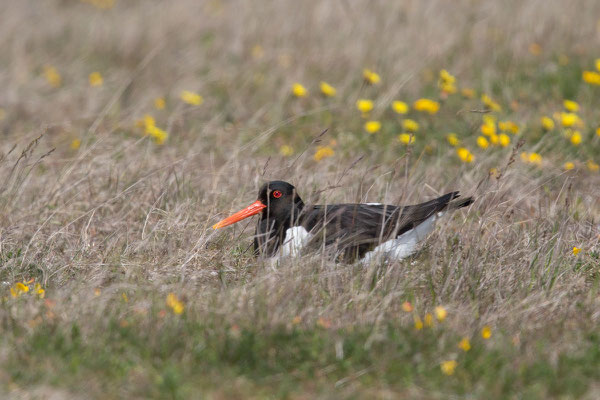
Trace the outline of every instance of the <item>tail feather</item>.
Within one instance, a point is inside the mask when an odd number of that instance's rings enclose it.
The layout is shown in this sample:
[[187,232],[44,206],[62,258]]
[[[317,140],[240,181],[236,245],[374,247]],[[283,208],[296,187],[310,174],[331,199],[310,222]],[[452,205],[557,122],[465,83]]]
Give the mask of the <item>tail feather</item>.
[[403,207],[399,218],[400,234],[404,230],[414,227],[420,224],[436,213],[445,211],[446,210],[453,210],[467,206],[473,202],[473,198],[471,197],[457,200],[460,196],[459,191],[448,193],[437,198],[420,204],[407,206]]
[[447,207],[449,210],[453,210],[468,206],[472,204],[475,201],[473,197],[469,197],[456,200],[460,195],[456,192],[455,191],[456,194],[448,204]]

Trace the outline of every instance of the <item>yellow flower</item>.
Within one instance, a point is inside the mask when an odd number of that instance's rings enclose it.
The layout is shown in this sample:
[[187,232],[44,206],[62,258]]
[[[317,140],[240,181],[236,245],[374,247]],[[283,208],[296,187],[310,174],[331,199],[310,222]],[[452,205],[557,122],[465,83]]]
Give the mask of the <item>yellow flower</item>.
[[18,282],[15,285],[16,289],[21,292],[23,293],[27,293],[29,290],[29,286],[25,285],[24,283]]
[[358,99],[356,103],[356,108],[364,114],[365,114],[369,112],[373,109],[373,101],[368,99]]
[[103,78],[101,74],[98,72],[92,72],[91,74],[90,72],[88,79],[89,79],[89,83],[91,87],[98,87],[102,86],[103,82]]
[[545,116],[544,115],[541,119],[541,124],[544,130],[549,131],[554,129],[555,125],[554,121],[549,117]]
[[572,135],[570,136],[570,140],[573,145],[577,146],[581,143],[582,139],[582,137],[579,131],[573,131]]
[[424,317],[424,325],[427,327],[432,327],[433,325],[433,315],[430,313],[426,313]]
[[168,133],[160,128],[157,127],[153,125],[146,128],[146,134],[150,135],[154,140],[156,144],[160,144],[159,145],[164,143],[168,137]]
[[588,160],[586,164],[588,169],[593,172],[600,170],[600,165],[596,163],[592,160]]
[[34,287],[34,290],[36,294],[37,294],[39,298],[44,298],[45,296],[45,291],[41,286],[39,283],[36,283]]
[[580,253],[581,249],[577,247],[573,247],[572,251],[573,255],[578,255]]
[[489,140],[492,145],[497,145],[499,142],[499,136],[495,134],[493,134],[489,136]]
[[449,133],[446,137],[449,144],[454,147],[458,145],[460,142],[456,134],[454,133]]
[[453,360],[446,360],[448,361],[443,361],[440,365],[441,370],[444,374],[449,376],[454,374],[456,368],[458,364],[457,361]]
[[508,131],[511,123],[513,122],[507,121],[500,121],[498,124],[499,130],[502,131]]
[[440,306],[436,306],[434,310],[435,311],[436,317],[440,322],[444,320],[447,316],[447,311],[444,307]]
[[440,108],[440,104],[436,101],[430,99],[423,98],[416,100],[413,105],[413,108],[418,111],[422,112],[426,112],[432,115],[436,114]]
[[542,52],[542,48],[539,44],[534,42],[529,45],[529,52],[534,55],[537,56],[539,56]]
[[596,135],[600,137],[600,127],[598,127],[595,132],[596,132]]
[[583,79],[586,83],[594,85],[600,85],[600,73],[593,71],[583,71],[582,76]]
[[257,44],[252,48],[251,53],[253,58],[257,60],[261,59],[264,55],[264,52],[265,54],[263,47],[259,44]]
[[492,335],[492,331],[490,326],[486,325],[482,328],[481,333],[481,335],[483,339],[488,340]]
[[166,104],[166,102],[164,98],[162,97],[158,97],[154,99],[154,106],[156,109],[161,110],[165,108]]
[[468,338],[464,337],[458,344],[458,347],[461,349],[465,352],[469,351],[471,347],[470,342]]
[[304,86],[299,83],[294,83],[292,86],[292,93],[295,97],[302,98],[308,96],[308,91]]
[[180,301],[174,293],[169,293],[167,297],[166,302],[167,306],[169,306],[175,314],[182,314],[184,310],[184,306],[183,302]]
[[488,95],[484,94],[483,94],[481,98],[482,102],[490,109],[493,111],[501,111],[501,106],[490,97]]
[[381,128],[381,123],[378,121],[371,120],[373,121],[368,121],[364,124],[364,128],[367,132],[372,134],[378,132]]
[[513,134],[517,134],[519,131],[519,126],[515,123],[511,121],[502,121],[498,123],[498,125],[500,130],[503,131],[511,132]]
[[442,83],[440,86],[441,91],[444,93],[449,94],[453,94],[457,92],[457,87],[452,84],[450,84]]
[[417,132],[419,129],[419,124],[415,121],[411,119],[406,119],[402,121],[402,125],[404,129],[410,132]]
[[580,119],[577,114],[571,113],[564,113],[564,112],[560,114],[561,122],[561,124],[565,127],[571,127],[580,123]]
[[494,167],[493,167],[489,170],[489,174],[492,178],[493,177],[497,178],[499,175],[500,174],[498,169]]
[[455,85],[456,78],[452,75],[446,70],[442,69],[439,74],[438,86],[444,93],[451,94],[456,93],[457,89]]
[[495,123],[484,122],[486,123],[482,124],[480,129],[483,134],[489,136],[495,135],[496,133],[496,127]]
[[461,91],[462,96],[466,98],[470,99],[474,98],[476,94],[474,89],[468,88],[463,88]]
[[374,85],[380,83],[380,79],[381,80],[379,75],[373,71],[369,69],[364,69],[363,72],[363,76],[366,82],[367,82]]
[[507,135],[503,133],[499,135],[499,144],[503,147],[507,147],[510,143],[510,137]]
[[421,319],[418,315],[414,315],[414,326],[416,330],[422,330],[424,325],[422,320]]
[[595,66],[598,72],[599,70],[600,72],[600,58],[599,58],[595,60]]
[[334,155],[334,150],[329,146],[319,146],[313,157],[315,161],[319,161],[323,159],[324,158],[330,157]]
[[409,107],[406,102],[401,101],[397,100],[392,102],[392,108],[396,113],[401,114],[405,114],[409,111]]
[[46,80],[52,87],[57,88],[61,86],[62,82],[62,78],[60,74],[56,68],[52,66],[48,65],[47,65],[45,66],[44,67],[44,75]]
[[19,296],[24,293],[27,293],[29,290],[29,286],[28,286],[21,282],[17,282],[10,290],[11,296],[15,298]]
[[457,154],[460,159],[465,163],[469,163],[473,162],[474,158],[473,154],[466,148],[462,147],[457,149]]
[[203,97],[200,95],[196,93],[190,91],[184,90],[183,92],[182,90],[180,97],[185,103],[196,106],[201,105],[203,102]]
[[540,165],[541,165],[542,159],[541,155],[537,153],[533,152],[529,154],[528,161],[533,164]]
[[409,313],[413,311],[413,307],[411,303],[407,301],[403,303],[402,306],[403,311]]
[[579,109],[580,108],[577,102],[570,100],[565,99],[563,102],[565,109],[571,112],[577,112]]
[[124,302],[128,302],[128,297],[126,293],[124,292],[123,291],[121,298],[122,296],[122,298]]
[[323,81],[320,84],[320,89],[322,94],[328,97],[332,97],[336,96],[336,92],[337,92],[335,88],[329,84]]
[[[136,120],[135,125],[136,127],[144,130],[145,131],[150,126],[154,126],[155,124],[154,118],[150,115],[149,114],[145,114],[143,118],[138,120]],[[147,134],[146,131],[145,134]]]
[[453,75],[450,74],[447,70],[443,69],[439,71],[439,79],[444,82],[449,83],[455,83],[456,79]]
[[489,143],[487,139],[483,136],[479,136],[477,139],[477,144],[480,148],[485,149],[486,149],[489,147]]
[[575,166],[573,162],[566,162],[563,167],[566,171],[571,170],[575,168]]
[[287,145],[282,145],[279,149],[279,154],[286,157],[290,156],[294,154],[294,150],[291,146]]
[[76,150],[80,147],[81,143],[81,140],[79,139],[75,139],[70,143],[70,147],[72,150]]
[[144,115],[142,123],[146,130],[147,131],[149,127],[155,126],[155,120],[151,115],[147,114],[145,115]]
[[398,140],[402,143],[406,145],[413,144],[415,140],[415,138],[414,134],[410,133],[402,133],[398,136]]

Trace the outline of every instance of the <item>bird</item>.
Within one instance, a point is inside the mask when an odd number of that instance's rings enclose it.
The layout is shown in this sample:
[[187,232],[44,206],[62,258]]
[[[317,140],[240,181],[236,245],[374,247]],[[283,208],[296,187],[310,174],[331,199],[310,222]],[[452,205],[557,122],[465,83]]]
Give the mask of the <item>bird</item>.
[[222,228],[252,216],[259,214],[254,240],[254,251],[257,256],[278,260],[286,257],[297,256],[310,247],[324,249],[337,261],[369,263],[382,258],[387,261],[401,260],[417,252],[419,243],[434,229],[435,222],[447,212],[468,206],[474,202],[473,197],[461,198],[458,191],[451,192],[431,200],[418,204],[401,206],[376,203],[369,203],[318,205],[305,204],[292,184],[284,181],[277,180],[265,183],[259,190],[258,197],[254,203],[213,225],[214,229]]

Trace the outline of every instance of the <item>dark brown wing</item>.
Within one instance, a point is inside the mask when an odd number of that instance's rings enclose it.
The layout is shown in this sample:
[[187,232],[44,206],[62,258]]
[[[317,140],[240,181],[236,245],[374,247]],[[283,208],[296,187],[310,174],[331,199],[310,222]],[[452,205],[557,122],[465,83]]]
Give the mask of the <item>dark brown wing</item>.
[[359,257],[378,244],[412,229],[436,213],[442,211],[448,207],[457,208],[465,206],[472,202],[471,198],[465,199],[459,202],[451,202],[459,196],[459,192],[452,192],[430,201],[421,204],[404,206],[357,204],[347,204],[320,206],[305,206],[300,217],[300,223],[309,231],[314,234],[317,241],[331,247],[337,252],[351,258]]

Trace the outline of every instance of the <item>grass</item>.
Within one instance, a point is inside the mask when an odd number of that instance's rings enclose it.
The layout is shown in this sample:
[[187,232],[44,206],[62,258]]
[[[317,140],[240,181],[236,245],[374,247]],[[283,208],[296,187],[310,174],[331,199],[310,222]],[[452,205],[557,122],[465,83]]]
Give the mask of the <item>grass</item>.
[[[7,398],[594,398],[600,393],[599,272],[600,175],[589,162],[600,163],[598,88],[582,81],[582,70],[593,70],[600,50],[590,40],[598,35],[599,6],[596,1],[471,2],[356,3],[284,2],[258,5],[234,2],[51,1],[6,2],[0,8],[7,21],[0,26],[0,198],[0,396]],[[398,263],[366,266],[338,264],[313,253],[273,267],[251,256],[253,220],[215,231],[210,227],[223,216],[254,201],[259,185],[272,178],[293,182],[307,203],[360,202],[416,203],[455,189],[478,199],[471,208],[456,212],[439,225],[418,254]],[[572,145],[557,117],[555,129],[545,133],[539,118],[564,111],[563,99],[578,101],[582,144]],[[508,146],[476,147],[484,114],[519,125]],[[401,117],[389,107],[393,100],[413,101],[424,96],[442,104],[435,116],[412,111]],[[360,97],[375,101],[369,119],[381,121],[381,131],[369,135],[355,104]],[[148,113],[169,137],[159,145],[137,123]],[[404,117],[420,123],[412,147],[397,141]],[[459,93],[443,95],[436,82],[441,68],[456,76]],[[445,136],[453,131],[476,160],[463,164]],[[415,316],[423,320],[443,305],[448,317],[416,330]],[[180,100],[182,89],[202,94],[203,104],[194,107]],[[366,85],[361,75],[369,67],[381,75],[381,85]],[[491,114],[479,99],[486,93],[503,108]],[[310,90],[306,98],[293,98],[290,87],[297,81]],[[334,98],[319,95],[319,82],[326,81],[338,90]],[[319,146],[330,146],[334,154],[316,162],[313,157]],[[52,65],[62,78],[54,87],[43,74]],[[103,85],[91,88],[87,76],[94,71],[103,75]],[[180,315],[165,301],[172,292],[184,307]],[[541,164],[523,162],[521,152],[541,154]],[[440,367],[448,359],[458,362],[453,374],[447,376]],[[462,338],[470,339],[470,351],[457,347]],[[30,291],[12,296],[20,281]],[[471,87],[477,96],[468,99],[459,92]],[[282,144],[293,148],[293,155],[280,155]],[[165,99],[165,109],[154,108],[157,96]],[[487,325],[493,334],[487,341],[480,334]],[[574,170],[564,171],[564,162],[574,162]]]
[[[97,326],[99,332],[87,338],[76,323],[70,325],[46,323],[25,341],[15,346],[24,352],[5,364],[11,379],[26,386],[38,384],[41,380],[51,385],[79,387],[79,395],[84,395],[90,387],[110,397],[164,397],[189,398],[200,389],[214,395],[243,397],[249,385],[257,395],[295,396],[299,389],[312,393],[336,392],[347,395],[355,390],[382,395],[387,391],[409,394],[418,393],[440,397],[449,392],[464,395],[506,397],[518,391],[529,398],[570,395],[578,397],[586,393],[586,381],[598,380],[599,338],[595,332],[581,340],[578,351],[558,354],[554,360],[549,344],[542,342],[531,343],[537,348],[535,361],[518,361],[521,344],[497,342],[489,344],[480,338],[474,338],[472,350],[459,355],[456,346],[459,338],[442,328],[418,331],[398,323],[385,323],[377,327],[342,328],[329,331],[323,327],[283,326],[260,328],[253,326],[229,326],[221,319],[216,323],[169,316],[161,318],[135,318],[126,324],[116,319],[109,319],[106,326]],[[440,354],[454,354],[461,364],[460,371],[450,379],[440,372]],[[243,377],[239,386],[223,384],[234,377]]]

